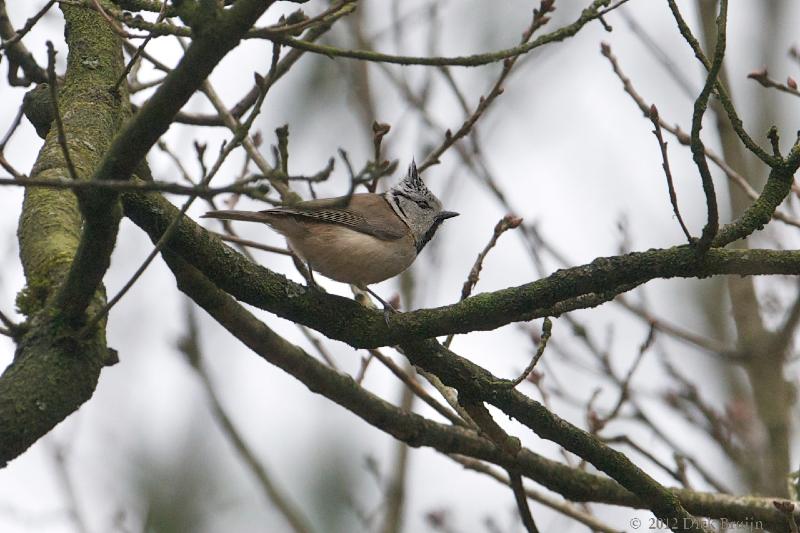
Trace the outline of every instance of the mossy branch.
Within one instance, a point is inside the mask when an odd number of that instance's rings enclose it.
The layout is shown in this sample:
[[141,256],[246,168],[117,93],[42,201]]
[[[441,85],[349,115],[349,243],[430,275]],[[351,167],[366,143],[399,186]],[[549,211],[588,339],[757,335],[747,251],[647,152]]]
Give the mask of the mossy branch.
[[707,109],[709,98],[718,81],[718,77],[722,66],[726,45],[727,7],[727,0],[721,0],[719,14],[717,20],[717,33],[716,46],[713,61],[709,69],[706,81],[703,88],[695,101],[693,111],[690,146],[693,158],[700,174],[707,205],[707,222],[697,243],[698,252],[703,253],[707,250],[718,230],[719,224],[719,216],[716,195],[712,178],[705,155],[705,147],[700,137],[703,117]]
[[[120,212],[117,191],[96,188],[80,196],[80,208],[71,192],[37,188],[27,189],[19,231],[21,256],[30,293],[36,292],[36,298],[25,298],[31,326],[20,340],[16,360],[0,379],[0,465],[15,457],[90,398],[99,377],[100,368],[110,360],[102,327],[85,338],[77,339],[74,326],[88,306],[98,306],[104,299],[101,283],[114,245]],[[66,81],[60,100],[64,115],[64,128],[77,175],[99,181],[128,179],[157,139],[167,130],[175,114],[224,55],[238,43],[241,36],[273,2],[258,0],[242,0],[229,9],[223,10],[212,31],[201,32],[180,63],[155,94],[115,137],[127,109],[126,95],[112,90],[123,68],[121,42],[108,23],[98,12],[64,4],[69,50]],[[62,151],[52,129],[32,173],[33,178],[51,178],[67,176]],[[57,298],[53,299],[54,287],[60,286]]]
[[[744,129],[743,124],[724,85],[718,79],[715,86],[717,96],[730,121],[732,127],[744,145],[765,164],[772,166],[778,163],[777,159],[763,150],[747,133]],[[667,0],[681,34],[690,46],[697,58],[708,71],[712,68],[712,64],[705,55],[699,42],[694,36],[679,10],[675,0]]]
[[[102,329],[83,341],[74,339],[72,329],[54,304],[56,289],[67,276],[79,243],[81,213],[75,197],[71,192],[48,189],[26,189],[19,229],[20,254],[28,286],[19,299],[22,309],[29,316],[23,336],[19,337],[15,360],[0,378],[0,464],[4,464],[21,453],[91,397],[103,365],[111,360]],[[63,10],[67,28],[68,61],[66,81],[60,94],[60,108],[63,113],[64,146],[60,145],[57,132],[52,127],[32,172],[34,178],[64,178],[69,175],[63,149],[68,144],[76,175],[87,176],[96,166],[119,122],[123,107],[119,99],[108,97],[103,90],[107,80],[122,63],[121,44],[101,16],[96,12],[65,5]],[[94,284],[85,305],[102,304],[105,295]]]
[[[199,269],[220,287],[238,299],[319,331],[327,336],[360,348],[396,345],[408,340],[494,329],[510,323],[557,315],[568,310],[595,306],[652,279],[680,277],[705,277],[724,274],[750,275],[769,274],[800,274],[800,251],[744,250],[711,249],[699,260],[693,246],[686,245],[597,259],[589,264],[560,270],[545,278],[515,287],[476,295],[456,304],[392,315],[388,327],[381,312],[370,310],[349,299],[310,290],[250,261],[227,246],[220,240],[189,219],[183,219],[167,247]],[[176,208],[156,194],[127,193],[122,196],[126,215],[147,232],[152,240],[157,240],[176,214]]]
[[[358,385],[353,379],[334,370],[278,335],[203,275],[200,271],[173,253],[165,251],[164,258],[175,276],[179,288],[231,333],[266,361],[277,366],[300,381],[312,391],[331,400],[377,428],[410,445],[430,447],[443,453],[464,455],[489,462],[507,469],[512,469],[570,500],[577,502],[598,502],[637,508],[648,507],[647,503],[612,480],[543,457],[524,448],[514,455],[507,453],[488,439],[471,430],[452,425],[437,423],[388,403]],[[686,489],[669,489],[669,498],[676,498],[691,514],[713,518],[725,518],[731,521],[762,521],[766,527],[782,528],[786,527],[786,517],[773,506],[774,498],[742,498],[721,494],[709,494]]]
[[[168,129],[175,115],[199,87],[227,52],[237,45],[243,35],[272,2],[247,0],[238,3],[229,10],[220,12],[213,22],[213,30],[198,30],[198,34],[175,69],[169,74],[156,92],[115,137],[99,165],[91,177],[92,181],[128,180],[149,150]],[[116,239],[119,215],[115,208],[118,196],[116,191],[99,189],[81,196],[81,206],[86,222],[80,245],[61,293],[60,303],[68,321],[76,322],[83,314],[90,297],[95,291],[107,269]],[[111,88],[115,87],[123,68],[113,69]]]

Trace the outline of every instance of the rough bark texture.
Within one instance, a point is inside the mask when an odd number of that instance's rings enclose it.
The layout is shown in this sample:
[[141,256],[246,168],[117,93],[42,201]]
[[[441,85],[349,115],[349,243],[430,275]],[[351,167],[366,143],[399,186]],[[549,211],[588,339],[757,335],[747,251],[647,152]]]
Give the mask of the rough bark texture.
[[[19,307],[29,318],[26,333],[18,339],[17,359],[0,379],[0,465],[15,457],[90,398],[104,363],[113,359],[106,347],[102,321],[91,334],[78,335],[79,326],[105,303],[101,281],[108,267],[121,213],[116,192],[98,189],[80,197],[80,203],[70,191],[29,188],[26,193],[19,229],[21,257],[28,285],[19,298]],[[184,17],[192,23],[195,37],[182,60],[132,120],[124,121],[130,108],[125,89],[116,88],[124,68],[121,40],[98,10],[64,5],[66,43],[69,48],[68,66],[58,108],[63,120],[69,152],[78,178],[97,180],[129,179],[161,134],[167,130],[173,118],[226,53],[237,45],[241,37],[273,2],[260,0],[243,0],[226,10],[213,3],[185,5]],[[46,178],[70,178],[56,128],[51,128],[31,176]]]
[[[102,329],[84,339],[76,338],[74,327],[64,320],[54,296],[67,275],[80,242],[82,218],[76,197],[72,192],[31,188],[26,190],[18,232],[21,259],[28,284],[18,298],[19,307],[29,317],[27,332],[20,338],[14,363],[0,378],[0,465],[14,458],[91,397],[108,354]],[[67,139],[67,145],[79,178],[85,179],[92,175],[106,151],[125,114],[127,101],[112,89],[123,70],[121,42],[100,14],[92,10],[64,5],[65,34],[69,52],[65,83],[60,92],[59,106]],[[68,178],[69,174],[55,128],[51,128],[32,172],[32,177]],[[90,311],[102,305],[104,297],[102,287],[90,301]]]

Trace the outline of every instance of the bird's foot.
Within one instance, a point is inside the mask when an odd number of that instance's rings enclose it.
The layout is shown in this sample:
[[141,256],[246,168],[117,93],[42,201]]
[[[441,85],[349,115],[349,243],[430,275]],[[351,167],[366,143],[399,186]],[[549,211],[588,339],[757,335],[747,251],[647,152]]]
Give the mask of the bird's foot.
[[309,290],[317,292],[324,292],[322,288],[316,282],[313,278],[314,277],[310,277],[306,279],[306,286]]
[[384,307],[383,308],[383,314],[386,325],[388,327],[390,326],[389,317],[394,313],[398,312],[392,305],[387,302],[383,302]]
[[388,328],[390,325],[389,318],[393,313],[397,313],[397,311],[390,303],[386,301],[368,287],[365,286],[364,289],[371,295],[380,302],[383,306],[383,310],[384,320]]

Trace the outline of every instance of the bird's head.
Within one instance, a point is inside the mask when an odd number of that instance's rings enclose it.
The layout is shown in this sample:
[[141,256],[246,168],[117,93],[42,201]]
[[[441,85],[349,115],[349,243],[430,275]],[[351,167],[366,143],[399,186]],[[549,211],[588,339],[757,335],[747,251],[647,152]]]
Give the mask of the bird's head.
[[386,197],[394,211],[409,227],[414,237],[418,254],[433,236],[440,225],[444,220],[457,216],[456,212],[442,210],[442,203],[426,186],[419,175],[413,159],[406,176],[386,193]]

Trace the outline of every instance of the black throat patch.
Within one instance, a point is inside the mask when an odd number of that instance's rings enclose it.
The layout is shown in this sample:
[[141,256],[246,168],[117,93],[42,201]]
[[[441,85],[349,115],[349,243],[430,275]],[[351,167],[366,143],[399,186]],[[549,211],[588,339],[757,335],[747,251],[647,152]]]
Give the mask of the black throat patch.
[[436,219],[433,224],[428,230],[416,244],[417,255],[419,254],[424,247],[432,238],[444,219]]

